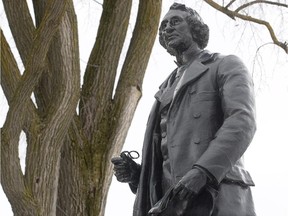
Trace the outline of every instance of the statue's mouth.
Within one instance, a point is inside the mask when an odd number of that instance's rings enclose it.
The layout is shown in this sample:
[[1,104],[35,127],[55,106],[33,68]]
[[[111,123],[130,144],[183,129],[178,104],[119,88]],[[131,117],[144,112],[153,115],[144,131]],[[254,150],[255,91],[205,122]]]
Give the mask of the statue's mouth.
[[173,35],[168,35],[166,38],[167,41],[170,41],[176,38],[177,37],[179,37],[175,34],[171,34]]

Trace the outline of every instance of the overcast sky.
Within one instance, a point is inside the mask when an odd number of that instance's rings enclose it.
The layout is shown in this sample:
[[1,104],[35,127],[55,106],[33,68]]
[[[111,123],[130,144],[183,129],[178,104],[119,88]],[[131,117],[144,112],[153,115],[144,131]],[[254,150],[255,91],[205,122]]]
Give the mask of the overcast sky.
[[[204,3],[194,3],[197,1],[182,0],[178,1],[196,9],[210,28],[210,39],[207,49],[213,52],[219,52],[223,54],[234,54],[240,57],[252,73],[255,85],[257,112],[257,132],[245,155],[246,167],[252,176],[256,185],[253,189],[254,200],[258,216],[288,216],[287,200],[288,188],[288,171],[287,167],[288,161],[288,143],[287,139],[288,111],[288,55],[278,48],[272,45],[266,45],[256,54],[257,47],[271,41],[266,29],[239,21],[235,22],[211,8]],[[143,96],[138,107],[124,146],[124,150],[136,150],[141,152],[144,133],[146,124],[150,109],[154,100],[154,95],[162,82],[176,66],[173,61],[174,60],[159,44],[157,39],[154,47],[143,84]],[[78,15],[79,32],[80,42],[81,67],[83,71],[94,42],[99,18],[101,14],[101,6],[91,0],[79,0],[74,4]],[[113,178],[109,194],[105,216],[126,215],[131,215],[135,196],[130,191],[128,185],[120,183]],[[0,209],[1,215],[12,216],[11,208],[3,192],[0,189]],[[2,127],[8,107],[1,88],[0,95],[0,108],[1,114],[0,123]],[[9,43],[11,38],[5,19],[1,1],[1,25]],[[279,25],[287,25],[288,21],[280,23],[278,15],[265,10],[265,16],[271,15],[270,20],[274,20]],[[134,3],[133,16],[128,34],[132,33],[138,3]],[[164,0],[162,16],[164,16],[173,0]],[[25,148],[21,147],[19,155],[22,161],[25,157]],[[21,142],[25,143],[25,136],[22,135]],[[282,29],[288,29],[288,25]],[[23,72],[23,66],[19,66]]]

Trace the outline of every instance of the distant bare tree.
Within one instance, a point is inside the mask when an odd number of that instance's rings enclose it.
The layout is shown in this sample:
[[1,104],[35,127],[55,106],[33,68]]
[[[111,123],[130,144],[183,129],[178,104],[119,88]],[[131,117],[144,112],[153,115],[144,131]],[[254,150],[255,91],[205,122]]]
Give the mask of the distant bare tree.
[[[286,10],[287,14],[288,5],[286,0],[269,1],[259,0],[250,1],[244,0],[246,1],[240,0],[228,0],[230,1],[221,0],[223,1],[203,0],[208,4],[217,10],[225,14],[231,18],[231,19],[236,20],[236,18],[241,19],[245,21],[252,22],[261,25],[265,26],[269,33],[274,44],[280,47],[288,54],[288,45],[287,41],[279,41],[278,37],[269,21],[262,19],[261,14],[255,14],[248,9],[257,7],[266,11],[262,7],[263,5],[268,6],[273,6],[278,7],[278,13],[281,14]],[[258,11],[260,10],[255,10]]]

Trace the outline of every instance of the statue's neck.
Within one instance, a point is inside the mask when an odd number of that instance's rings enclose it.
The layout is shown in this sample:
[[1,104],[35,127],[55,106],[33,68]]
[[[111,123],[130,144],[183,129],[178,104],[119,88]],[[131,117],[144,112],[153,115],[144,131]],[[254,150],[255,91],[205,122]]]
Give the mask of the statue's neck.
[[203,49],[201,49],[197,46],[192,46],[190,47],[185,51],[184,52],[177,55],[176,54],[177,63],[180,65],[184,65],[188,63],[189,62],[193,62],[198,56],[202,50]]

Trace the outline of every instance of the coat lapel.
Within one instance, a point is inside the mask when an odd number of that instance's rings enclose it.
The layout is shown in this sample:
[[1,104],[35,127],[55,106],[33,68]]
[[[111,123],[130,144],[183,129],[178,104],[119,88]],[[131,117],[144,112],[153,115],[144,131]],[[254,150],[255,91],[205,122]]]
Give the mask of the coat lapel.
[[174,89],[169,88],[167,92],[166,90],[162,95],[160,99],[161,103],[160,110],[161,110],[165,107],[172,101],[173,97]]
[[177,85],[173,93],[171,95],[171,92],[167,93],[164,90],[167,86],[169,80],[173,74],[177,72],[177,69],[173,71],[170,75],[163,83],[160,87],[160,90],[155,94],[155,98],[160,102],[161,102],[161,108],[165,107],[168,104],[174,99],[177,94],[182,88],[188,84],[193,82],[200,78],[202,75],[208,71],[208,67],[205,64],[215,59],[217,55],[209,53],[208,51],[204,51],[200,57],[200,58],[191,63],[188,67],[184,72]]
[[174,97],[176,96],[179,91],[180,90],[189,83],[191,83],[195,81],[208,71],[208,67],[206,65],[202,64],[200,59],[198,59],[194,61],[184,72],[178,83],[174,92]]
[[172,101],[174,90],[175,89],[174,87],[172,92],[170,88],[168,88],[169,90],[167,91],[167,88],[169,84],[170,79],[172,78],[177,71],[177,69],[175,69],[163,83],[159,88],[159,91],[155,94],[155,98],[161,103],[160,110],[170,103]]
[[[160,110],[161,110],[169,104],[170,104],[174,96],[174,94],[177,84],[177,80],[174,80],[173,84],[169,84],[169,87],[165,89],[160,98],[161,106],[160,105]],[[174,77],[173,79],[175,79]],[[169,81],[170,83],[170,80]]]

